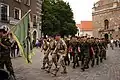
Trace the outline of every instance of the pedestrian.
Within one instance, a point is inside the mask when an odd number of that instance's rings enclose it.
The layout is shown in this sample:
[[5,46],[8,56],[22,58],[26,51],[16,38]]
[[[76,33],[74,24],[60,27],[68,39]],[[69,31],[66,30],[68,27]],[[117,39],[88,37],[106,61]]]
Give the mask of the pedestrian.
[[39,39],[37,39],[35,44],[38,49],[40,42],[39,44]]
[[15,51],[16,47],[15,40],[12,40],[11,44],[12,42],[11,49],[11,57],[14,58],[15,58]]
[[13,38],[13,36],[11,32],[10,35],[10,42],[12,43],[11,46],[11,58],[15,58],[15,51],[16,47],[15,42],[16,42]]
[[15,42],[16,48],[16,53],[18,57],[21,57],[19,50],[19,46],[18,46],[17,42]]
[[113,50],[114,50],[113,41],[114,43],[113,37],[110,42],[110,46],[112,49]]

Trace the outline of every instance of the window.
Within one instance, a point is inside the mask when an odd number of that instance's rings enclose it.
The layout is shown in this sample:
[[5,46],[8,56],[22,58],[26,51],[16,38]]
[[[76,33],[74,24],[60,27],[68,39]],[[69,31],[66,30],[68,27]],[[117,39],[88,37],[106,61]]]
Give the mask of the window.
[[24,4],[26,4],[26,5],[30,6],[30,0],[24,0]]
[[36,26],[37,24],[37,17],[34,13],[33,18],[33,26]]
[[105,29],[108,29],[109,27],[109,22],[106,18],[106,20],[104,20],[104,24],[105,26],[104,25]]
[[21,10],[19,8],[15,8],[14,11],[14,18],[18,20],[21,18]]
[[1,15],[0,13],[1,19],[3,21],[8,21],[9,11],[9,6],[5,4],[2,4],[1,2],[0,7],[0,11]]
[[14,1],[21,2],[21,0],[20,0],[16,0]]

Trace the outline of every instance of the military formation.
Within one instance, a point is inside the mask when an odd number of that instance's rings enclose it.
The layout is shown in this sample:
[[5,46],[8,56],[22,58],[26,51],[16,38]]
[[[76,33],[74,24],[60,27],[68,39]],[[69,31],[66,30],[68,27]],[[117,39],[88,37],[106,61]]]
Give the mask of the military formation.
[[[88,36],[79,37],[73,36],[70,38],[66,38],[62,39],[60,35],[55,35],[57,36],[50,36],[49,38],[45,38],[43,41],[42,50],[44,50],[44,52],[43,65],[41,69],[43,69],[49,73],[51,73],[55,76],[56,76],[61,66],[63,69],[62,74],[66,74],[67,72],[66,66],[69,66],[72,62],[73,68],[74,70],[76,67],[80,67],[81,70],[84,71],[87,69],[89,69],[90,66],[93,67],[96,65],[98,65],[104,61],[102,60],[106,60],[106,53],[108,41],[106,39],[102,38],[102,39],[92,37],[90,38],[86,37]],[[53,68],[53,69],[50,68],[54,67]]]
[[[53,74],[55,77],[60,70],[61,67],[63,71],[60,73],[64,74],[68,73],[67,72],[66,66],[69,66],[71,64],[73,67],[74,70],[76,67],[80,67],[81,70],[84,71],[87,69],[89,69],[90,65],[93,67],[96,65],[98,65],[104,61],[102,60],[106,60],[106,52],[108,41],[106,41],[103,37],[102,39],[94,38],[95,37],[88,38],[87,36],[79,37],[73,36],[70,38],[61,38],[61,35],[58,34],[54,36],[49,36],[49,38],[44,38],[42,47],[42,51],[44,51],[44,53],[43,64],[41,69],[43,69],[49,73]],[[10,36],[11,36],[8,32],[8,31],[3,28],[1,28],[0,31],[0,69],[4,69],[4,66],[6,66],[6,68],[10,75],[14,77],[15,80],[15,78],[14,71],[12,65],[10,54],[12,52],[11,49],[12,43],[9,37]]]

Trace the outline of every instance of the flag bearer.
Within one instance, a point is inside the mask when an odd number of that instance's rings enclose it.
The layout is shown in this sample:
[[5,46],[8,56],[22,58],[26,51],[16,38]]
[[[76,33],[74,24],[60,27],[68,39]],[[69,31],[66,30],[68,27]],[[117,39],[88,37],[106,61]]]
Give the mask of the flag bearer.
[[11,60],[10,55],[11,42],[10,41],[8,37],[8,35],[4,36],[2,36],[8,32],[4,30],[6,29],[2,28],[0,30],[0,69],[4,69],[4,67],[5,65],[11,76],[13,76],[15,78],[14,72],[13,69]]

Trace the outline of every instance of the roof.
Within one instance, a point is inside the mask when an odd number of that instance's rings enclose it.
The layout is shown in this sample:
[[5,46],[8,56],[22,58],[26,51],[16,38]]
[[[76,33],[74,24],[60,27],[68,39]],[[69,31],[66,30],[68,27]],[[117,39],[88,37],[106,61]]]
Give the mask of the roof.
[[93,29],[93,25],[92,21],[81,21],[80,30],[85,31],[92,31]]

